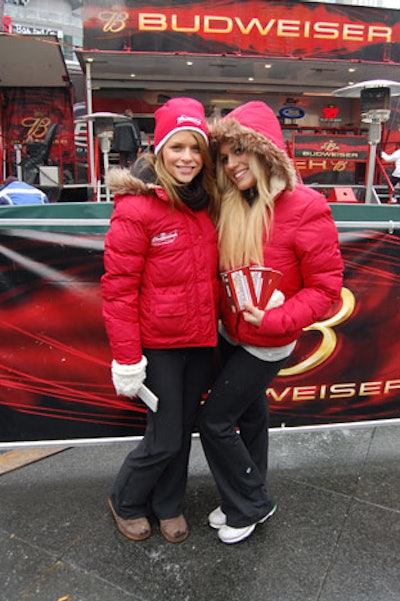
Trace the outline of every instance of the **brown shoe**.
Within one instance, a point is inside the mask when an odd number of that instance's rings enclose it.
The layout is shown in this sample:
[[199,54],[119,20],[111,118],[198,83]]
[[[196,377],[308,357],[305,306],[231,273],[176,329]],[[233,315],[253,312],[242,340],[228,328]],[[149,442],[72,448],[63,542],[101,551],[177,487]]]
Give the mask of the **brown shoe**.
[[189,529],[185,518],[182,514],[175,518],[160,520],[160,529],[161,533],[166,540],[171,543],[179,543],[185,541],[189,534]]
[[122,534],[129,539],[139,541],[144,540],[150,537],[152,533],[150,524],[146,517],[142,517],[134,519],[123,519],[117,514],[113,506],[111,499],[108,499],[108,504],[115,519],[117,527],[121,534]]

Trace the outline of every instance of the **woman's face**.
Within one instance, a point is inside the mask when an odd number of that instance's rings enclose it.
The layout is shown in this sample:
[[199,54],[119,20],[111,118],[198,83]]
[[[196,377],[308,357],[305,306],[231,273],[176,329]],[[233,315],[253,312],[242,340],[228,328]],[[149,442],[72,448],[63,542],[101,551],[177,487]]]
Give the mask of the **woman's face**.
[[161,151],[165,167],[168,173],[180,183],[187,184],[191,182],[200,172],[203,166],[203,160],[200,147],[193,133],[187,130],[182,130],[172,135],[163,146]]
[[237,186],[240,191],[244,191],[248,190],[256,185],[257,181],[249,165],[249,153],[241,148],[234,145],[228,142],[224,142],[220,144],[219,155],[219,159],[224,169],[226,176]]

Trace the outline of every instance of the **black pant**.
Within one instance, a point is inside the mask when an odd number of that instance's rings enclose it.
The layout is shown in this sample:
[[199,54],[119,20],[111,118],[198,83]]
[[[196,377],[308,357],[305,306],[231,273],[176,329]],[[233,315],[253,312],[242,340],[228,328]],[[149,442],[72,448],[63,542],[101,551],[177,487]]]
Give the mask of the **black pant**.
[[136,160],[137,156],[137,150],[133,151],[121,151],[119,152],[120,158],[120,166],[126,168],[127,168],[133,165]]
[[266,388],[287,360],[268,362],[256,358],[240,347],[235,347],[221,340],[222,368],[210,394],[200,412],[200,434],[205,454],[221,497],[221,508],[227,516],[227,524],[233,527],[243,527],[256,522],[266,515],[272,507],[272,502],[267,493],[266,482],[268,447],[268,403],[266,395]]
[[176,517],[182,513],[186,484],[192,433],[200,405],[201,396],[206,391],[209,384],[213,357],[213,348],[190,348],[185,349],[154,350],[144,349],[144,353],[148,360],[146,384],[159,398],[159,407],[157,412],[148,411],[145,435],[137,447],[127,455],[114,484],[111,495],[116,512],[125,519],[132,519],[148,515],[152,512],[161,520]]

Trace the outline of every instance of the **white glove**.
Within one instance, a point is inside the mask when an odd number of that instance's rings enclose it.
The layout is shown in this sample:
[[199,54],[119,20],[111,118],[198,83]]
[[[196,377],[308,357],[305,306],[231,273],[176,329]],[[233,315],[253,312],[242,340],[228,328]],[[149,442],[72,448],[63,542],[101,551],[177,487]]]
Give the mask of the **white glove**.
[[270,299],[267,304],[265,310],[276,308],[280,306],[284,303],[285,299],[284,295],[280,290],[276,289],[273,293]]
[[137,394],[146,377],[147,358],[143,355],[141,361],[135,364],[127,365],[129,364],[120,364],[113,360],[111,365],[112,379],[115,390],[117,394],[129,397],[135,397]]

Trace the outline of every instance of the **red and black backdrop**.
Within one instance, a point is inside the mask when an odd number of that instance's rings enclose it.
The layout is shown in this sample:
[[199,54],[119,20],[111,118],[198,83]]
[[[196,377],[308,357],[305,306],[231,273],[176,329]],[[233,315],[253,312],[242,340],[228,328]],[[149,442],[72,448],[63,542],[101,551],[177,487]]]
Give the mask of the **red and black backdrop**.
[[[104,234],[80,234],[3,228],[0,234],[0,442],[31,441],[118,436],[141,436],[147,415],[142,402],[115,396],[110,377],[110,352],[103,325],[99,282],[103,269],[103,252]],[[267,390],[271,412],[272,426],[290,426],[343,423],[400,417],[400,377],[399,348],[400,314],[398,307],[400,284],[400,234],[365,229],[343,232],[340,237],[346,272],[342,300],[324,319],[304,332],[289,363]]]

